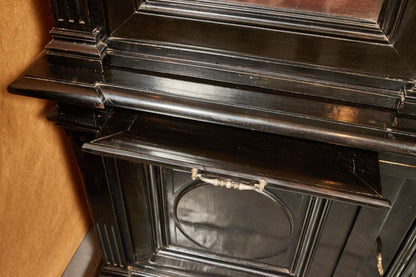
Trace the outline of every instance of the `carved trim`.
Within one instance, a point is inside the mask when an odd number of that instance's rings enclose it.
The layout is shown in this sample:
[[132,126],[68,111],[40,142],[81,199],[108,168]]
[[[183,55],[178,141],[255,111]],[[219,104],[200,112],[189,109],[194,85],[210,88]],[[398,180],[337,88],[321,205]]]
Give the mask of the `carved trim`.
[[161,182],[158,167],[151,165],[146,165],[146,169],[147,177],[146,175],[147,184],[149,195],[149,203],[151,203],[151,210],[152,226],[154,241],[155,248],[156,251],[166,246],[166,238],[164,230],[164,223],[163,221],[165,214],[163,211],[164,201],[158,198],[161,194],[161,198],[165,193],[158,193],[161,192]]
[[54,16],[56,22],[56,26],[62,28],[74,29],[87,30],[92,28],[90,14],[92,12],[98,12],[96,11],[90,11],[89,5],[87,0],[50,0],[51,5]]
[[100,30],[95,29],[91,32],[76,31],[54,28],[50,34],[55,38],[46,45],[46,53],[49,63],[53,64],[69,66],[81,68],[92,69],[98,72],[103,72],[106,55],[106,46],[102,41],[104,35]]
[[376,42],[385,44],[388,43],[387,38],[376,22],[369,20],[325,14],[314,12],[289,10],[246,5],[242,7],[241,3],[223,2],[208,0],[191,1],[177,0],[147,0],[140,6],[140,10],[164,14],[166,13],[170,14],[197,18],[212,19],[218,21],[231,22],[284,30],[297,31],[305,33],[321,34],[333,37],[346,37],[359,40]]
[[327,200],[319,198],[311,198],[310,204],[308,208],[307,215],[304,220],[303,229],[301,233],[302,238],[299,242],[294,262],[293,262],[291,271],[294,275],[299,277],[306,276],[308,271],[319,240],[321,234],[327,218],[332,202],[332,201]]
[[121,267],[125,267],[125,263],[123,262],[122,255],[122,250],[118,246],[118,242],[116,238],[115,229],[114,231],[114,226],[100,223],[96,223],[96,228],[98,236],[102,250],[104,261],[105,264],[115,266]]
[[[115,210],[117,214],[117,219],[119,238],[120,243],[115,245],[118,255],[120,261],[124,261],[124,264],[134,263],[135,260],[134,255],[133,244],[131,238],[130,229],[130,225],[128,221],[128,217],[126,212],[126,208],[122,186],[120,181],[118,165],[116,160],[112,158],[103,157],[102,159],[105,169],[106,178],[108,185],[113,205]],[[114,241],[116,241],[116,235],[115,231],[113,227],[111,227]]]
[[103,61],[105,57],[105,44],[101,42],[106,38],[103,8],[102,2],[97,0],[51,0],[51,5],[56,21],[55,27],[50,32],[54,39],[46,46],[48,59],[50,63],[55,64],[71,65],[76,67],[89,68],[99,72],[103,72]]

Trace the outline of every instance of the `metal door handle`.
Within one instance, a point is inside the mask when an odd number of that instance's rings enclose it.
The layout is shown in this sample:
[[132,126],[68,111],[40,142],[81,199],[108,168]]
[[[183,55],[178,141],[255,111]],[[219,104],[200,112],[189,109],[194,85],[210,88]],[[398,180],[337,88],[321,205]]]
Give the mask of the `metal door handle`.
[[197,168],[193,168],[191,171],[193,180],[199,179],[204,182],[215,186],[225,187],[225,188],[241,190],[256,190],[263,191],[268,183],[264,180],[259,180],[258,183],[257,183],[253,185],[249,185],[244,183],[232,181],[233,180],[228,180],[212,179],[204,177],[199,173]]

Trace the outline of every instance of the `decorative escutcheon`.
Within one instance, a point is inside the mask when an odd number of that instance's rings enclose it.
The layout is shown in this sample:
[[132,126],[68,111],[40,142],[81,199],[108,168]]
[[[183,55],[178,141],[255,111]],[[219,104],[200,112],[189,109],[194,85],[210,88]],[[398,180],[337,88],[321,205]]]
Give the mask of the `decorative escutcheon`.
[[197,168],[193,168],[191,171],[193,180],[199,179],[204,182],[215,186],[225,187],[226,188],[240,190],[256,190],[263,191],[268,183],[264,180],[259,180],[257,184],[252,185],[244,184],[246,183],[236,182],[231,180],[227,180],[213,179],[203,177],[200,173],[199,173]]

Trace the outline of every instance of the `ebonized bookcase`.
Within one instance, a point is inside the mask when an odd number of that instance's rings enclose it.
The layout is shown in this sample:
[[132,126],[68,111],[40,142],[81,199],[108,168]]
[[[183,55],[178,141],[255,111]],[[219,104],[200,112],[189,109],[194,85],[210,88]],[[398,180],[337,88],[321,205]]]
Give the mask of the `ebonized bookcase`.
[[416,276],[416,99],[415,94],[416,58],[416,2],[409,0],[391,0],[383,2],[377,21],[338,15],[208,0],[117,0],[51,0],[56,23],[51,32],[53,39],[32,65],[8,87],[12,93],[53,100],[58,103],[48,118],[65,129],[71,139],[84,179],[91,215],[103,254],[102,276],[380,276]]

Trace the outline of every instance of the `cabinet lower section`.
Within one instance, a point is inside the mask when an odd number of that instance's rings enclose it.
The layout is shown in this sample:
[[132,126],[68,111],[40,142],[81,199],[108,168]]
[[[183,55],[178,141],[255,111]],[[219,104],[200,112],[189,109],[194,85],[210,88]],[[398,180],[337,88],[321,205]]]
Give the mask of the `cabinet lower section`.
[[[377,265],[377,254],[381,254],[383,258],[382,266],[387,276],[412,276],[411,252],[415,246],[414,224],[415,214],[412,210],[416,193],[416,181],[405,176],[394,176],[396,172],[387,165],[381,167],[383,191],[383,196],[391,202],[391,208],[373,207],[327,198],[289,189],[275,184],[268,184],[265,190],[243,191],[214,186],[191,178],[191,169],[184,166],[161,164],[150,161],[140,161],[127,155],[123,158],[82,152],[81,145],[88,139],[88,134],[70,131],[74,147],[85,181],[92,216],[101,245],[104,262],[102,276],[239,276],[379,276]],[[204,172],[209,177],[216,178],[219,174]],[[226,179],[235,176],[219,176]]]

